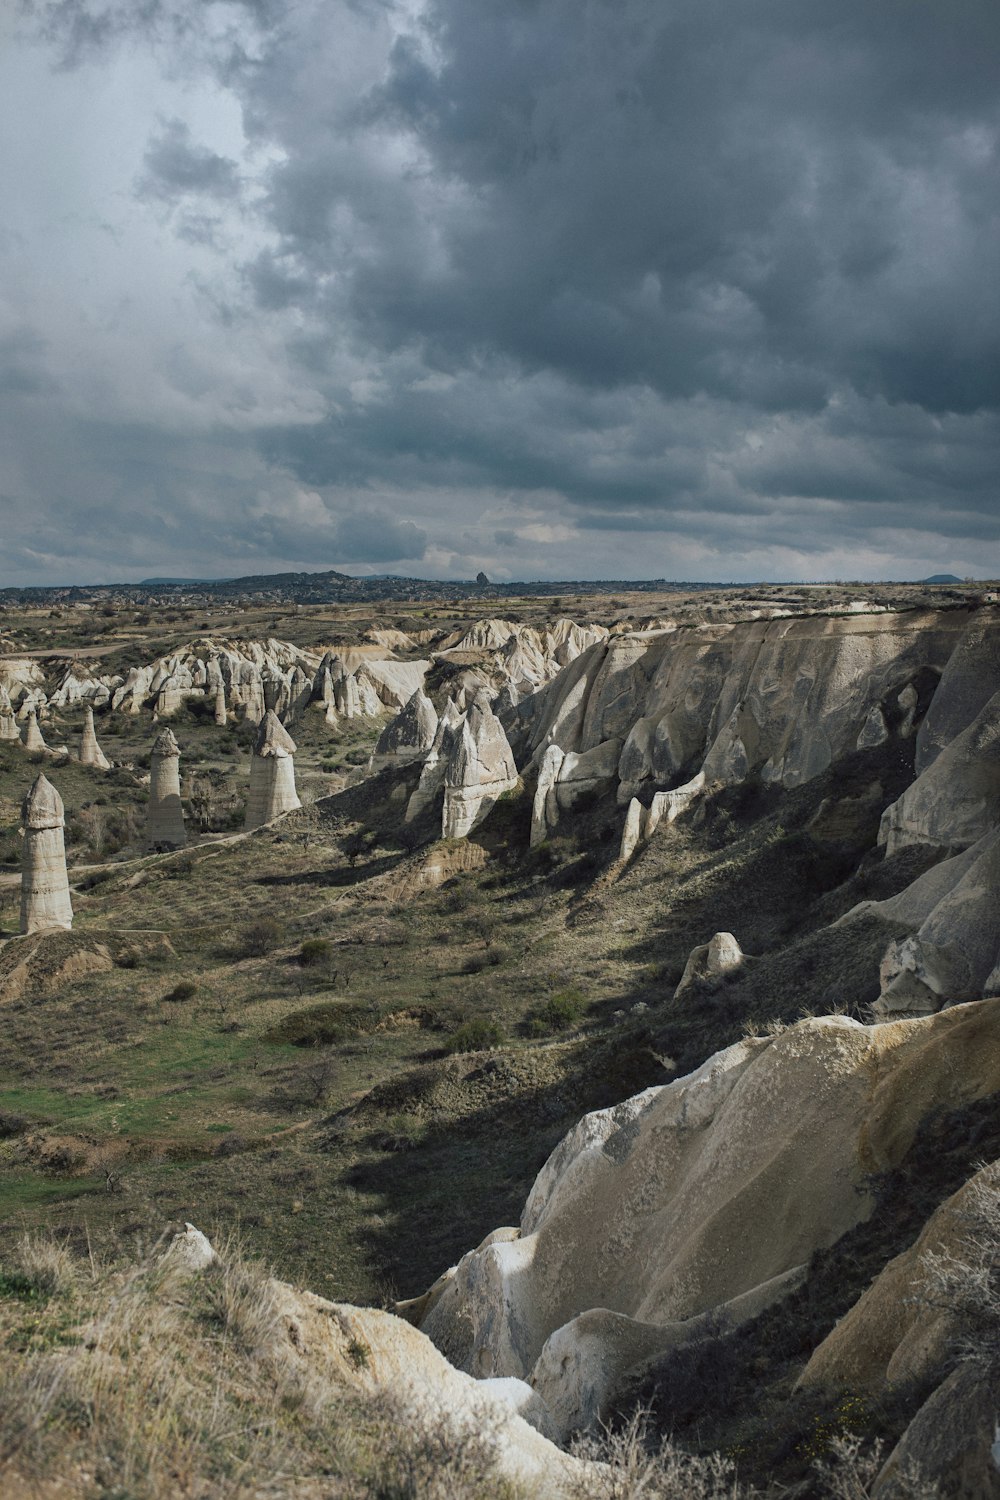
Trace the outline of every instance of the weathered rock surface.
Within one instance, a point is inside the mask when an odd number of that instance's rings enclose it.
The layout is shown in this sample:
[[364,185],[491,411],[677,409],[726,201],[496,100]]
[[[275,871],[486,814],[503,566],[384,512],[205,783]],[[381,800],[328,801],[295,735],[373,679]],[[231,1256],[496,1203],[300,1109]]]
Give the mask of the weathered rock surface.
[[700,981],[711,981],[740,970],[744,961],[744,955],[735,937],[729,932],[717,932],[708,943],[697,946],[690,954],[675,992],[675,999],[681,998]]
[[432,744],[425,757],[419,782],[409,798],[405,814],[405,823],[411,823],[431,806],[442,789],[447,767],[462,719],[462,715],[453,699],[449,699],[439,719]]
[[[613,1395],[605,1371],[624,1379],[629,1348],[641,1352],[679,1334],[674,1326],[745,1297],[767,1296],[822,1246],[829,1245],[870,1211],[866,1179],[902,1160],[924,1115],[943,1098],[953,1109],[1000,1086],[1000,1001],[991,1000],[916,1020],[867,1027],[838,1016],[803,1021],[773,1039],[751,1038],[715,1055],[693,1074],[584,1118],[557,1147],[536,1180],[517,1230],[498,1231],[435,1284],[419,1309],[420,1325],[455,1363],[474,1374],[532,1378],[548,1406],[564,1413],[602,1412]],[[559,1358],[544,1349],[557,1334]]]
[[32,709],[27,717],[23,739],[25,749],[29,751],[43,751],[48,748],[38,724],[36,712]]
[[939,749],[925,769],[883,816],[879,839],[890,855],[909,844],[932,844],[951,849],[967,848],[1000,823],[1000,691],[992,696],[971,721],[945,746]]
[[415,760],[425,758],[434,743],[438,725],[438,717],[432,701],[418,688],[401,711],[383,730],[377,742],[370,761],[370,768],[375,772],[392,765],[405,765]]
[[293,757],[297,746],[270,709],[262,721],[251,759],[249,792],[244,829],[251,831],[301,806],[295,786]]
[[43,774],[39,775],[22,803],[22,821],[24,837],[21,886],[20,931],[26,935],[51,928],[72,928],[73,915],[67,874],[64,838],[64,806],[60,795]]
[[183,847],[187,841],[180,790],[179,767],[180,748],[172,730],[166,729],[158,734],[152,746],[150,792],[147,808],[146,848],[151,851],[161,851]]
[[513,756],[502,725],[493,713],[485,696],[481,695],[475,701],[457,730],[444,774],[444,803],[442,819],[442,838],[464,838],[487,814],[501,795],[517,786],[518,776]]
[[81,741],[80,760],[81,764],[92,766],[101,769],[110,769],[111,764],[105,755],[98,742],[94,725],[93,708],[87,707]]

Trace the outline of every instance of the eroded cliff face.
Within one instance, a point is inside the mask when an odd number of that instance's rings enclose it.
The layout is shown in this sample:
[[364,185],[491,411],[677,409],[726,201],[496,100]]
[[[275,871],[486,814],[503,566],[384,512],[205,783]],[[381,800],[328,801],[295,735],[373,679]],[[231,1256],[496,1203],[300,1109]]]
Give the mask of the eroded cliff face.
[[742,1322],[797,1285],[814,1250],[830,1245],[871,1211],[868,1180],[902,1160],[923,1117],[945,1099],[951,1109],[1000,1089],[1000,1000],[954,1008],[930,1018],[868,1027],[838,1016],[803,1021],[778,1036],[749,1038],[712,1057],[693,1074],[583,1118],[558,1146],[538,1175],[517,1227],[497,1230],[410,1307],[411,1316],[458,1367],[481,1378],[510,1377],[528,1380],[543,1401],[554,1431],[564,1435],[601,1417],[631,1374],[651,1359],[704,1332],[708,1318]]

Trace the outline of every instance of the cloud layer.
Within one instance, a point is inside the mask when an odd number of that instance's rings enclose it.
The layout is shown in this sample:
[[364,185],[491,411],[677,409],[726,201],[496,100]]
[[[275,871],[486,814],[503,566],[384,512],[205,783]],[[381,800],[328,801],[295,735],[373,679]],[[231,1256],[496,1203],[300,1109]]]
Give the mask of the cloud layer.
[[1000,390],[997,181],[999,10],[986,0],[841,0],[620,0],[225,0],[57,0],[27,5],[0,56],[0,91],[19,150],[0,165],[0,185],[14,210],[0,233],[0,414],[5,583],[172,572],[186,574],[329,566],[443,576],[737,578],[1000,573],[1000,511],[996,491]]

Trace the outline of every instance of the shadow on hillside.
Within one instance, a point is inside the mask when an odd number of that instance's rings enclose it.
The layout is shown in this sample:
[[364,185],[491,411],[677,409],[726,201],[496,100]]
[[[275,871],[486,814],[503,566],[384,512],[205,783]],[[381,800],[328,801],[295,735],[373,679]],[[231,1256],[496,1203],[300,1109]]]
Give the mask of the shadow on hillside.
[[258,877],[253,882],[258,885],[277,887],[287,886],[310,885],[344,888],[359,884],[385,873],[399,865],[399,854],[388,854],[357,866],[337,866],[321,869],[302,871],[290,874],[270,874]]

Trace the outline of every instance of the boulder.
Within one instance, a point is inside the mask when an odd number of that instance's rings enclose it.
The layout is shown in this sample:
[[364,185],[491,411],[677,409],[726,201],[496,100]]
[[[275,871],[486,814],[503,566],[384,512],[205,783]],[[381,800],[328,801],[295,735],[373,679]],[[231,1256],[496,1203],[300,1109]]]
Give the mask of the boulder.
[[729,932],[717,932],[708,943],[695,947],[690,954],[675,992],[675,999],[681,998],[699,982],[714,980],[741,969],[745,957],[735,937]]

